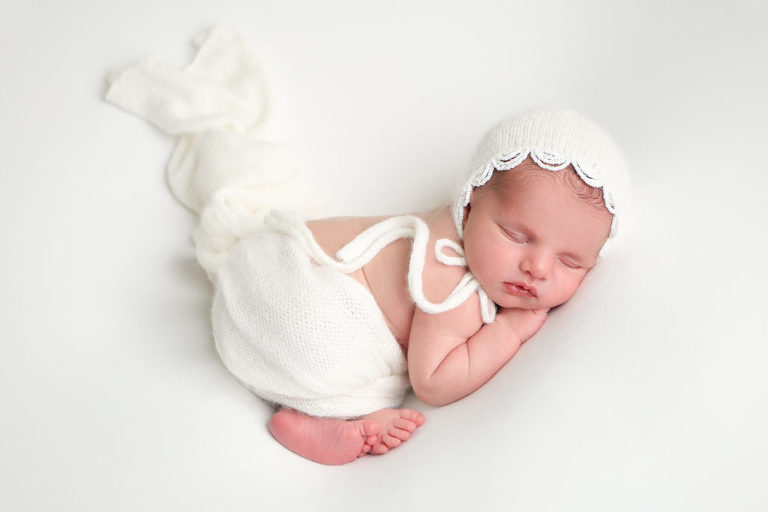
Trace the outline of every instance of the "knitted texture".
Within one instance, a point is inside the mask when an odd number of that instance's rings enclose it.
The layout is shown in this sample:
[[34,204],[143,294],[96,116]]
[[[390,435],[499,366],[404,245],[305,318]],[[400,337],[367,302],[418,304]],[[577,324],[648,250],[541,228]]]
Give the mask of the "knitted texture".
[[629,217],[631,205],[628,165],[616,145],[602,129],[591,121],[573,111],[541,108],[527,111],[504,120],[491,129],[482,140],[470,164],[470,171],[451,202],[451,213],[459,235],[463,237],[463,222],[465,207],[469,204],[472,188],[484,185],[495,171],[506,171],[514,168],[530,156],[540,168],[551,171],[560,171],[571,165],[578,175],[587,185],[602,189],[606,208],[614,215],[608,242],[615,238]]
[[200,214],[200,223],[194,235],[198,260],[212,278],[220,261],[237,242],[259,229],[266,213],[273,208],[312,211],[317,205],[315,195],[303,178],[299,159],[291,146],[263,141],[255,136],[262,134],[269,103],[268,88],[258,60],[240,36],[227,27],[218,26],[196,39],[197,52],[192,62],[182,70],[176,69],[160,56],[154,56],[111,76],[106,100],[152,123],[165,132],[180,136],[167,167],[168,182],[173,193],[185,206]]
[[291,234],[264,228],[269,210],[278,209],[306,212],[315,205],[313,194],[301,175],[299,161],[290,146],[267,142],[253,136],[260,133],[268,100],[260,67],[242,39],[227,27],[217,27],[197,40],[199,48],[192,64],[179,71],[162,59],[155,56],[113,76],[105,99],[153,123],[162,130],[179,138],[166,170],[171,190],[182,203],[201,216],[194,237],[198,259],[215,285],[212,316],[215,344],[224,363],[238,379],[264,399],[317,416],[352,417],[400,404],[409,386],[405,358],[373,296],[364,286],[335,268],[317,263]]
[[[314,205],[311,191],[301,176],[299,162],[290,147],[261,140],[253,136],[259,131],[267,102],[260,68],[241,38],[225,27],[216,27],[198,40],[199,50],[191,65],[178,71],[156,56],[113,76],[105,99],[180,137],[167,168],[169,182],[175,197],[201,217],[194,237],[198,259],[215,285],[212,320],[217,351],[230,371],[247,387],[265,399],[316,416],[353,417],[400,404],[409,386],[405,357],[370,290],[346,274],[360,268],[390,242],[403,237],[415,238],[408,273],[408,287],[417,305],[428,313],[439,313],[456,307],[477,292],[484,322],[492,322],[497,310],[469,271],[442,303],[432,303],[424,297],[422,276],[430,230],[421,219],[411,216],[394,217],[369,228],[340,250],[335,260],[321,250],[298,214],[284,216],[272,210],[305,211]],[[443,264],[467,266],[460,246],[440,239],[434,253]],[[448,246],[459,256],[446,256],[440,249]]]
[[259,232],[235,247],[218,269],[218,281],[212,310],[213,326],[217,349],[228,369],[247,387],[264,399],[316,416],[348,418],[399,405],[409,387],[405,357],[374,298],[362,284],[332,267],[315,263],[297,237],[289,232],[272,230],[268,221]]

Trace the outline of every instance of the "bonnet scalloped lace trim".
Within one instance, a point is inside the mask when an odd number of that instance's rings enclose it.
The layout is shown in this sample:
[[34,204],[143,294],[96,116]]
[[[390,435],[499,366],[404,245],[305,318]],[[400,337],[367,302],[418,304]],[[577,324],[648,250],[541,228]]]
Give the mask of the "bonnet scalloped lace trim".
[[504,171],[514,168],[524,161],[529,155],[539,167],[552,171],[559,171],[571,165],[582,181],[590,186],[603,189],[604,204],[610,213],[616,214],[614,199],[611,193],[599,178],[591,176],[589,172],[576,162],[564,158],[554,153],[538,150],[521,149],[510,152],[504,152],[491,159],[490,162],[472,176],[465,185],[462,196],[462,206],[465,207],[469,202],[472,189],[483,185],[488,182],[495,170]]

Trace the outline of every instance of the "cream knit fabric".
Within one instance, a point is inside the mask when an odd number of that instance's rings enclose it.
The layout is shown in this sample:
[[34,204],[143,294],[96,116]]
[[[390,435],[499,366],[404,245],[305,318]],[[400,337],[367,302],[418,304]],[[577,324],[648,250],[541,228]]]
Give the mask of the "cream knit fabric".
[[[218,269],[212,317],[217,350],[229,370],[247,387],[265,399],[315,416],[348,418],[399,405],[410,385],[403,351],[393,335],[375,299],[367,289],[348,275],[366,264],[385,246],[399,238],[414,238],[407,278],[409,290],[419,308],[430,313],[439,313],[458,307],[473,293],[480,294],[481,316],[489,323],[495,318],[495,306],[468,272],[442,303],[432,303],[424,297],[422,277],[429,232],[424,221],[414,215],[393,217],[369,227],[331,257],[320,247],[301,218],[290,212],[273,211],[265,217],[263,228],[233,248]],[[467,266],[462,257],[444,255],[440,249],[451,242],[444,240],[436,249],[436,258],[445,265]],[[450,247],[461,256],[461,247]]]
[[[415,304],[428,313],[441,313],[457,306],[478,292],[483,321],[492,322],[497,309],[468,271],[443,303],[431,303],[423,293],[422,275],[430,232],[423,220],[412,216],[395,217],[370,227],[340,250],[335,260],[323,252],[298,214],[282,214],[274,210],[305,211],[313,205],[312,194],[300,174],[298,161],[290,147],[266,142],[253,136],[259,132],[267,99],[259,66],[241,39],[231,30],[219,26],[198,40],[199,50],[191,65],[179,72],[157,56],[113,76],[105,99],[180,137],[166,170],[175,197],[201,216],[195,235],[197,257],[215,285],[212,319],[216,348],[227,367],[240,381],[263,398],[317,416],[352,417],[400,404],[409,385],[405,358],[372,294],[346,273],[356,271],[393,240],[407,236],[414,239],[407,281]],[[438,240],[435,257],[445,265],[466,266],[461,247],[447,240]],[[446,256],[441,250],[448,245],[458,256]]]
[[298,216],[271,212],[262,229],[233,248],[217,270],[217,283],[212,310],[213,328],[217,350],[228,369],[247,387],[264,399],[314,416],[348,418],[399,405],[410,386],[405,357],[374,298],[362,284],[339,270],[327,265],[319,265],[307,250],[304,224]]
[[200,222],[194,236],[198,260],[212,278],[216,267],[229,250],[240,240],[259,229],[267,212],[274,208],[310,211],[319,203],[303,178],[299,158],[290,146],[268,142],[255,137],[262,134],[268,110],[269,98],[265,80],[258,61],[240,36],[227,27],[218,26],[196,39],[197,52],[192,62],[182,70],[176,69],[160,56],[154,56],[110,77],[105,100],[149,121],[165,132],[180,136],[167,167],[168,181],[175,196],[185,205],[200,215]]
[[590,186],[602,188],[606,207],[614,215],[609,240],[603,248],[602,254],[630,217],[631,206],[629,168],[619,149],[607,134],[592,121],[573,111],[542,108],[526,111],[504,120],[495,126],[485,135],[472,160],[469,174],[462,183],[451,204],[451,211],[459,236],[463,236],[463,220],[465,208],[469,202],[472,189],[486,183],[495,171],[506,171],[514,168],[529,156],[544,170],[559,171],[571,165],[582,180]]

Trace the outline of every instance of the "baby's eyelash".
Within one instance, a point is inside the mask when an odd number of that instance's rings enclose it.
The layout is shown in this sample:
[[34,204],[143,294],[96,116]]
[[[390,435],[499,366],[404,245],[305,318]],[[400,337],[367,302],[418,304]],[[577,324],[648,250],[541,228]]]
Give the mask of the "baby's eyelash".
[[583,267],[576,262],[568,258],[559,257],[558,260],[562,263],[567,267],[573,269],[579,269]]
[[512,240],[517,243],[524,244],[529,242],[528,237],[518,232],[512,231],[502,228],[503,232]]

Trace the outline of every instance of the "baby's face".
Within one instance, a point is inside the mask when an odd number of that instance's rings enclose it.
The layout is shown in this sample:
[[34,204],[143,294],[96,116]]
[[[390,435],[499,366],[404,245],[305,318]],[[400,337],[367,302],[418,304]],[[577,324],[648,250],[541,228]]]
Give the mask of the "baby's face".
[[562,304],[572,296],[590,269],[595,265],[600,250],[609,234],[612,217],[605,207],[593,204],[579,197],[566,183],[562,173],[574,171],[565,170],[554,173],[525,163],[505,173],[493,187],[485,186],[473,190],[464,225],[464,246],[468,267],[492,300],[503,307],[529,309],[550,308]]

